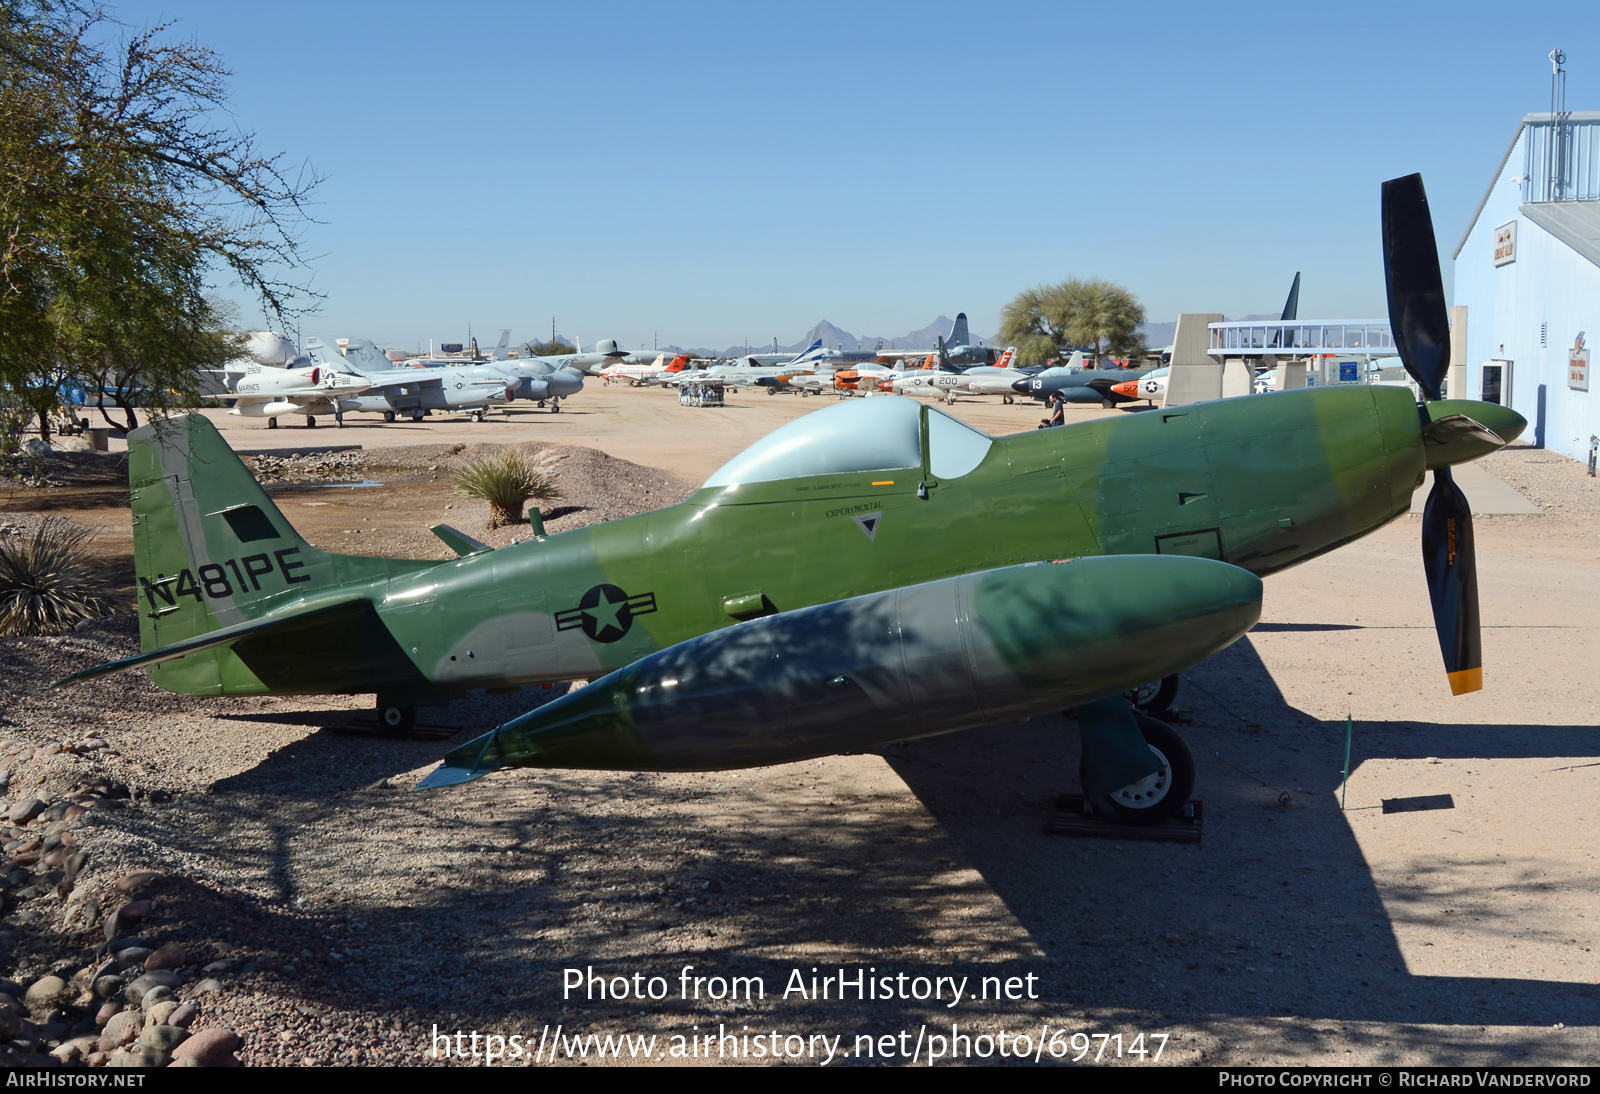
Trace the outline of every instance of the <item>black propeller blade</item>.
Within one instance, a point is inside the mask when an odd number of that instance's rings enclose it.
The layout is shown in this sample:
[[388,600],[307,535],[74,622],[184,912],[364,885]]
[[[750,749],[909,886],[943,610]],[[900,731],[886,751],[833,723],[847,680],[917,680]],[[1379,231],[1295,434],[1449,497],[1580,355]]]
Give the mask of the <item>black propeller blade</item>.
[[[1415,174],[1382,183],[1383,252],[1391,329],[1399,355],[1427,401],[1438,399],[1450,356],[1450,333],[1435,238],[1421,175]],[[1458,695],[1482,689],[1482,660],[1473,530],[1470,507],[1446,466],[1434,470],[1435,482],[1424,509],[1422,535],[1424,562],[1437,633],[1452,693]],[[1431,422],[1422,410],[1424,427]]]
[[1382,219],[1384,258],[1391,329],[1400,358],[1428,401],[1438,399],[1449,362],[1449,325],[1433,227],[1420,173],[1382,183]]
[[1438,469],[1424,510],[1422,536],[1424,563],[1435,622],[1452,694],[1458,695],[1482,689],[1482,658],[1473,530],[1470,507],[1447,467]]

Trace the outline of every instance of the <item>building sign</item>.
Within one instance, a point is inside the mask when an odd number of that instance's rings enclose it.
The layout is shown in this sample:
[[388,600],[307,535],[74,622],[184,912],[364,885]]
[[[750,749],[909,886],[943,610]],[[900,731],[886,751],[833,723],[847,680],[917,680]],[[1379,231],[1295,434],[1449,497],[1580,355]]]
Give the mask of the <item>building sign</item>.
[[1358,363],[1353,361],[1341,361],[1339,364],[1339,382],[1355,382],[1359,380]]
[[1515,261],[1517,221],[1513,221],[1496,229],[1495,232],[1493,265],[1497,267],[1509,264]]
[[1568,385],[1571,390],[1589,391],[1588,373],[1589,359],[1589,350],[1584,344],[1584,334],[1580,333],[1576,338],[1574,346],[1569,352],[1569,363]]

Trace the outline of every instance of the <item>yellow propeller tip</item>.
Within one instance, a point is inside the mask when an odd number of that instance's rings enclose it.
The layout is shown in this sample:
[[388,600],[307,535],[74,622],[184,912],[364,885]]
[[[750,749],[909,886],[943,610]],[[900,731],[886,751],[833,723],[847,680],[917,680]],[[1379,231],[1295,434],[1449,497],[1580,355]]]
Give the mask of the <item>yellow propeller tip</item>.
[[1460,695],[1481,690],[1483,686],[1481,667],[1447,673],[1448,678],[1453,695]]

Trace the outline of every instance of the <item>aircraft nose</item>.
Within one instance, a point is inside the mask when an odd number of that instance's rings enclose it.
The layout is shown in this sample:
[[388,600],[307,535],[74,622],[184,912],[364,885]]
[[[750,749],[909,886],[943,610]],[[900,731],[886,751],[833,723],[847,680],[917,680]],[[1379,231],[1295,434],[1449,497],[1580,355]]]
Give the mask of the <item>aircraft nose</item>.
[[1129,398],[1138,398],[1138,381],[1126,381],[1112,386],[1110,390],[1114,393]]
[[1031,379],[1021,379],[1011,383],[1011,389],[1015,392],[1021,394],[1029,394]]

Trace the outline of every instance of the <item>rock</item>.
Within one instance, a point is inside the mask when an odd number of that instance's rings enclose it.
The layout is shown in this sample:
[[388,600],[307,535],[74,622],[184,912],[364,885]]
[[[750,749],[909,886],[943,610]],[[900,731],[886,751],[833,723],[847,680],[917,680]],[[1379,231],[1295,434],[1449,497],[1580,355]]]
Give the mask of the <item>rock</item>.
[[35,924],[46,918],[45,914],[41,911],[37,909],[27,909],[18,913],[14,922],[20,926],[30,926]]
[[101,1034],[100,1046],[103,1051],[111,1051],[131,1043],[138,1037],[142,1029],[142,1016],[137,1011],[123,1010],[109,1019]]
[[82,1058],[97,1050],[98,1038],[94,1036],[81,1036],[67,1040],[51,1051],[49,1055],[59,1061],[65,1063]]
[[96,1023],[103,1028],[114,1016],[123,1010],[123,1003],[115,1001],[108,1001],[103,1004],[95,1016]]
[[27,990],[24,997],[24,1002],[30,1011],[42,1010],[68,1001],[75,993],[68,983],[59,976],[47,975],[36,980]]
[[83,1061],[86,1066],[92,1068],[104,1067],[109,1059],[109,1054],[103,1051],[96,1050],[84,1057]]
[[225,958],[213,962],[203,967],[202,972],[209,974],[221,974],[233,971],[239,962],[235,959]]
[[191,997],[210,993],[221,992],[225,988],[219,980],[208,978],[198,982],[189,989],[188,993]]
[[64,846],[58,845],[43,855],[41,860],[44,866],[51,869],[63,866],[70,853],[70,849]]
[[123,988],[126,981],[122,976],[101,976],[95,980],[93,989],[96,997],[102,999],[108,999]]
[[174,1058],[167,1066],[170,1067],[201,1067],[202,1065],[195,1059],[191,1057]]
[[173,1051],[173,1056],[179,1059],[192,1058],[205,1067],[228,1066],[235,1062],[231,1054],[242,1045],[242,1040],[231,1029],[207,1029],[191,1036]]
[[188,1029],[199,1014],[199,1009],[192,1003],[183,1003],[173,1010],[167,1020],[168,1024]]
[[48,804],[36,796],[19,801],[12,805],[7,815],[12,824],[26,824],[48,808]]
[[155,1025],[172,1024],[169,1020],[171,1014],[179,1008],[180,1004],[176,1000],[168,999],[150,1006],[147,995],[146,1004],[142,1009],[144,1014],[144,1026],[148,1028]]
[[116,890],[125,893],[132,893],[160,879],[164,876],[161,872],[153,870],[137,870],[124,875],[115,883]]
[[68,820],[73,820],[87,812],[87,809],[81,805],[74,804],[67,809],[63,815],[63,819]]
[[7,982],[10,990],[0,990],[0,1012],[8,1013],[21,1017],[27,1017],[28,1011],[20,1000],[22,989],[13,982]]
[[21,1035],[23,1018],[15,1013],[8,1011],[0,1011],[0,1040],[10,1040]]
[[140,1037],[140,1047],[147,1050],[169,1054],[191,1036],[188,1031],[177,1027],[160,1024],[146,1027]]
[[130,922],[138,922],[151,913],[153,905],[150,900],[135,900],[124,906],[121,910]]
[[171,972],[158,971],[145,973],[127,985],[124,991],[126,1002],[132,1006],[140,1005],[146,994],[158,986],[163,986],[171,990],[176,989],[181,983],[181,977]]
[[137,936],[112,938],[106,945],[107,950],[114,954],[132,947],[147,947],[145,940]]
[[112,1054],[107,1062],[107,1067],[164,1067],[169,1058],[166,1054],[147,1050],[136,1050],[121,1049]]
[[159,1004],[175,999],[172,987],[163,984],[149,988],[143,995],[141,1001],[141,1009],[147,1011]]
[[167,970],[181,968],[187,961],[187,953],[181,945],[173,940],[163,944],[147,957],[143,967],[150,971]]
[[128,947],[119,952],[115,959],[116,970],[120,971],[131,968],[144,966],[144,962],[155,952],[147,947]]

